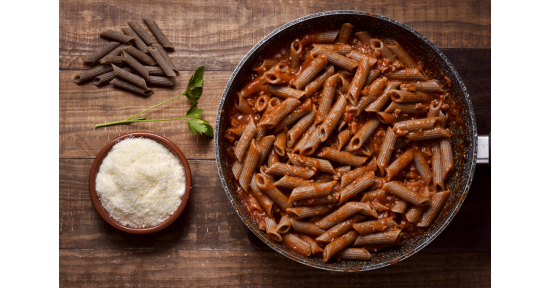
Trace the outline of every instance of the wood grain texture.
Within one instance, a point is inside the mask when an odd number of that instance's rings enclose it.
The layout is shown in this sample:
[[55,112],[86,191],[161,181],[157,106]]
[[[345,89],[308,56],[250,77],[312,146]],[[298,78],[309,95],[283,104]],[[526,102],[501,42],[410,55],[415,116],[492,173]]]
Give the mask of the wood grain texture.
[[361,273],[341,273],[318,270],[292,261],[277,253],[266,251],[227,251],[136,249],[118,249],[98,250],[93,248],[89,249],[60,250],[60,270],[65,272],[59,276],[61,287],[147,286],[158,287],[162,286],[209,287],[350,287],[354,286],[381,287],[490,287],[490,253],[420,252],[401,263],[380,269]]
[[414,28],[429,39],[440,48],[491,48],[490,1],[454,1],[450,0],[410,1],[395,0],[385,1],[361,1],[357,0],[345,1],[314,0],[298,1],[256,1],[252,0],[238,1],[180,1],[170,0],[166,1],[154,0],[127,1],[112,3],[99,0],[61,0],[59,7],[60,26],[59,33],[59,69],[83,69],[82,60],[102,46],[106,41],[99,38],[99,33],[106,29],[112,29],[116,31],[127,26],[126,21],[131,20],[140,21],[144,18],[155,19],[160,27],[177,49],[171,56],[179,70],[193,70],[204,64],[207,70],[233,70],[241,59],[255,43],[280,26],[297,18],[319,12],[333,10],[357,10],[379,14],[395,19]]
[[[185,121],[137,123],[94,129],[94,125],[124,119],[147,108],[177,95],[184,90],[192,72],[182,72],[180,77],[175,77],[175,88],[154,88],[155,94],[146,98],[115,88],[109,85],[97,87],[91,83],[77,85],[72,82],[72,77],[80,71],[59,71],[60,101],[60,122],[59,126],[60,158],[93,158],[107,142],[123,134],[135,131],[147,131],[159,134],[172,140],[185,154],[190,159],[215,159],[214,142],[206,137],[190,135]],[[443,51],[458,70],[464,81],[472,99],[476,114],[480,134],[487,134],[491,128],[490,116],[491,110],[490,99],[491,95],[490,76],[490,49],[443,49]],[[204,76],[204,93],[201,97],[199,107],[204,110],[203,118],[214,124],[220,97],[232,72],[214,71],[207,71]],[[182,117],[190,105],[184,97],[152,110],[145,115],[150,119]]]

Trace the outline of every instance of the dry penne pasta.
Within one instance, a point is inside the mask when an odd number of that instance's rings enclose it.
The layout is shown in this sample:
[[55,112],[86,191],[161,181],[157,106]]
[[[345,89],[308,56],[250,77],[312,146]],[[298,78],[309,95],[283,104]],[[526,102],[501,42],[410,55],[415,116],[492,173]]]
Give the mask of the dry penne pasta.
[[152,66],[157,65],[156,61],[150,56],[146,54],[140,50],[132,46],[129,46],[122,49],[144,64]]
[[174,49],[173,45],[168,39],[162,31],[154,20],[150,19],[143,19],[144,22],[152,33],[158,42],[158,43],[162,45],[162,47],[167,48]]
[[124,34],[134,37],[133,44],[141,51],[145,53],[148,53],[148,45],[143,42],[143,41],[133,29],[129,27],[122,27],[121,30],[122,30]]
[[96,63],[120,45],[121,43],[112,41],[105,45],[100,49],[96,52],[84,60],[85,65],[86,64],[90,64],[92,65]]
[[122,43],[127,43],[135,39],[134,37],[127,35],[111,30],[106,30],[100,33],[101,38],[102,37],[116,41]]
[[143,88],[130,83],[118,78],[114,78],[114,79],[110,81],[110,84],[115,86],[121,88],[140,94],[144,96],[149,96],[155,93],[154,92],[154,91],[148,88]]
[[131,20],[132,21],[127,21],[127,23],[131,28],[144,42],[148,44],[157,43],[156,39],[147,32],[137,21]]

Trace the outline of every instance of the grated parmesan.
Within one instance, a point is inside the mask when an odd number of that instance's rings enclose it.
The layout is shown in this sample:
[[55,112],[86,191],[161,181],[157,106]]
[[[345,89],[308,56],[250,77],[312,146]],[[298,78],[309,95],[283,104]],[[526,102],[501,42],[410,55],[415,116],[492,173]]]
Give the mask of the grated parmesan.
[[157,225],[168,219],[178,209],[185,191],[185,173],[181,164],[176,156],[165,146],[153,140],[146,138],[127,138],[114,145],[109,153],[103,160],[96,178],[96,190],[100,201],[111,217],[123,225],[136,228],[143,228]]

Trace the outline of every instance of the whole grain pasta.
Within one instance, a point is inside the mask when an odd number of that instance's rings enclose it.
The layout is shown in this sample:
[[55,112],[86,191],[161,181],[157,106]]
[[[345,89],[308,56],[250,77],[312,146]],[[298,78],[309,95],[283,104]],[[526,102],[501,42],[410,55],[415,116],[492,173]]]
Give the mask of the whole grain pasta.
[[144,22],[152,33],[158,42],[159,43],[165,48],[174,49],[173,45],[168,39],[162,31],[154,20],[150,19],[143,19]]

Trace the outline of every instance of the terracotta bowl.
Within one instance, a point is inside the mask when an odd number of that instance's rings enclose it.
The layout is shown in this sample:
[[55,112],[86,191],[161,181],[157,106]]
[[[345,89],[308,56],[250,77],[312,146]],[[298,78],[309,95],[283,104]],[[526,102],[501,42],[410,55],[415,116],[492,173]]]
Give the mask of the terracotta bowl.
[[[96,210],[105,221],[115,228],[121,231],[133,234],[148,234],[160,231],[174,222],[180,215],[187,205],[191,190],[191,182],[192,180],[191,171],[185,156],[176,145],[169,140],[159,135],[147,132],[133,132],[121,136],[109,142],[97,155],[92,165],[89,177],[89,187],[90,197]],[[107,154],[116,143],[130,137],[142,137],[151,139],[162,144],[166,147],[178,158],[184,169],[186,182],[185,187],[185,192],[178,208],[167,220],[158,225],[145,228],[134,228],[122,225],[111,217],[104,208],[98,198],[95,185],[96,183],[96,178],[100,165]]]

